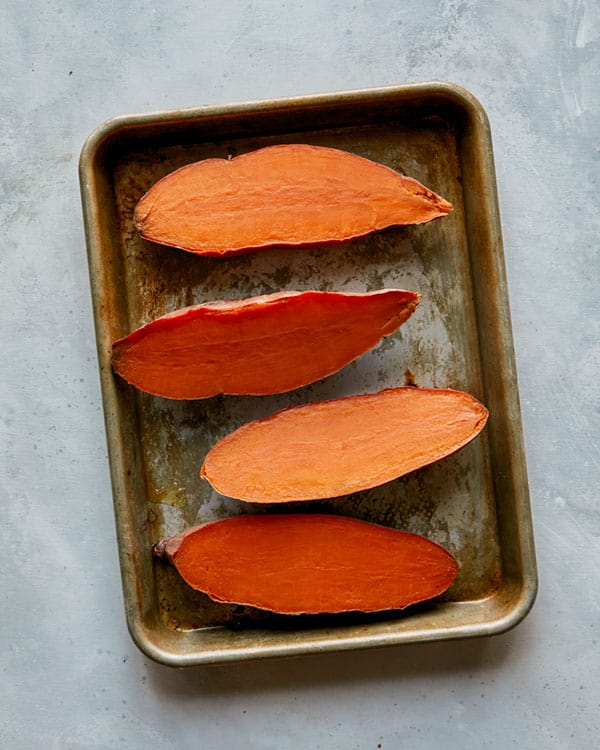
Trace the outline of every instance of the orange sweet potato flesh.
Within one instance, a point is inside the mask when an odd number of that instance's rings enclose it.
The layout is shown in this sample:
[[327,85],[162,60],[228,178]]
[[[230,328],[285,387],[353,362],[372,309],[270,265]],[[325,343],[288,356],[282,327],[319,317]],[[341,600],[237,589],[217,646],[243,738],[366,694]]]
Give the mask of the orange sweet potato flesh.
[[486,408],[471,395],[459,391],[402,387],[381,392],[314,403],[282,411],[265,419],[248,423],[220,440],[208,453],[200,473],[219,493],[242,500],[260,503],[296,501],[334,497],[377,486],[450,455],[474,438],[484,427],[488,414]]
[[421,536],[342,516],[311,514],[287,514],[283,515],[246,515],[214,522],[193,528],[156,546],[155,554],[169,558],[188,585],[207,594],[215,601],[248,605],[283,614],[311,614],[356,611],[369,612],[403,608],[439,596],[452,585],[458,570],[458,563],[445,549]]
[[394,225],[420,224],[445,215],[452,209],[452,205],[412,178],[404,176],[385,166],[348,152],[322,147],[299,144],[270,146],[229,160],[214,158],[187,165],[162,178],[140,200],[135,210],[134,222],[141,235],[152,241],[208,256],[223,256],[280,245],[292,246],[343,241]]
[[149,393],[173,399],[201,399],[219,394],[258,395],[280,393],[306,385],[335,372],[374,346],[381,338],[395,331],[413,312],[418,302],[419,294],[401,290],[383,290],[360,294],[310,291],[304,292],[283,292],[243,300],[203,304],[182,309],[153,321],[113,344],[112,363],[115,371],[128,382]]

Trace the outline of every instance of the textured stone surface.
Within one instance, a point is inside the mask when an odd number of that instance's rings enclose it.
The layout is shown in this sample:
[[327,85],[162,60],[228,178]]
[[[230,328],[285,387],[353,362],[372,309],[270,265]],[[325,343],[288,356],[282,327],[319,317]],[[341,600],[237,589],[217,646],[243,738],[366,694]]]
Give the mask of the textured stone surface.
[[[594,1],[475,2],[454,0],[255,2],[47,2],[6,0],[0,10],[2,83],[0,95],[0,296],[1,302],[0,415],[3,503],[2,668],[0,745],[15,748],[169,748],[400,747],[422,748],[591,747],[598,737],[600,652],[598,464],[600,347],[598,286],[600,77],[600,9]],[[102,119],[125,113],[427,80],[446,79],[469,87],[487,109],[493,130],[539,565],[540,591],[534,610],[515,631],[496,638],[181,672],[150,664],[132,645],[124,625],[77,178],[77,160],[84,138]]]

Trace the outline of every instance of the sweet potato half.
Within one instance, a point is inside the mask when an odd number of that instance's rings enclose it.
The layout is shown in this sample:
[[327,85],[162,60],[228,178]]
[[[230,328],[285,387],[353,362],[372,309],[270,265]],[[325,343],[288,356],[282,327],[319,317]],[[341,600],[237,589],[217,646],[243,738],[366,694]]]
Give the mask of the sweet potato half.
[[200,399],[218,394],[257,395],[280,393],[306,385],[337,371],[374,346],[381,338],[394,332],[413,312],[418,302],[418,294],[400,290],[384,290],[361,294],[310,291],[304,292],[283,292],[243,300],[202,304],[176,311],[151,322],[113,344],[112,363],[115,371],[128,382],[149,393],[175,399]]
[[474,438],[484,427],[488,414],[486,408],[471,395],[458,391],[402,387],[373,394],[356,396],[309,404],[284,410],[264,419],[248,423],[216,443],[206,457],[200,473],[219,493],[242,500],[260,503],[296,501],[334,497],[377,486],[450,455]]
[[225,256],[277,245],[292,246],[343,241],[394,225],[419,224],[448,214],[452,205],[415,180],[402,175],[387,167],[351,153],[329,148],[298,144],[271,146],[229,159],[213,158],[187,165],[162,178],[142,198],[135,209],[134,222],[141,235],[148,240],[208,256]]
[[438,596],[452,585],[458,570],[458,563],[445,549],[421,536],[342,516],[313,514],[309,515],[247,515],[204,524],[156,545],[155,553],[170,560],[188,585],[207,594],[215,601],[248,605],[283,614],[310,614],[355,611],[369,612],[403,608]]

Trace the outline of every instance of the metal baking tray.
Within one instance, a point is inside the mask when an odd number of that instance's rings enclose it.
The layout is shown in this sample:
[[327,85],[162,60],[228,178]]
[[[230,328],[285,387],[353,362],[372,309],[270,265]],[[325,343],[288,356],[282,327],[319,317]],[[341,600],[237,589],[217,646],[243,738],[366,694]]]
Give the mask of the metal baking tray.
[[[510,629],[526,615],[535,597],[537,577],[490,131],[485,111],[470,93],[448,82],[420,84],[121,117],[103,123],[86,141],[80,158],[80,177],[121,569],[128,626],[139,649],[160,663],[182,666],[494,634]],[[450,549],[461,565],[456,583],[444,596],[426,605],[374,615],[279,616],[248,608],[216,603],[185,586],[173,569],[151,556],[153,543],[192,524],[241,513],[268,511],[218,495],[198,475],[205,454],[218,438],[247,421],[304,402],[379,390],[409,382],[419,386],[463,389],[475,395],[490,409],[489,424],[478,438],[454,456],[378,488],[331,500],[272,508],[268,512],[314,511],[344,514],[420,533]],[[324,145],[355,152],[416,178],[454,204],[451,215],[425,225],[390,229],[335,246],[294,250],[279,248],[228,259],[203,258],[141,240],[131,222],[136,202],[155,181],[178,167],[203,158],[231,156],[271,144],[292,142]],[[408,288],[423,295],[417,311],[398,332],[334,376],[288,394],[264,397],[219,397],[201,401],[171,401],[141,393],[112,374],[109,358],[112,342],[142,324],[171,310],[198,302],[270,293],[281,289],[363,291],[388,287]]]

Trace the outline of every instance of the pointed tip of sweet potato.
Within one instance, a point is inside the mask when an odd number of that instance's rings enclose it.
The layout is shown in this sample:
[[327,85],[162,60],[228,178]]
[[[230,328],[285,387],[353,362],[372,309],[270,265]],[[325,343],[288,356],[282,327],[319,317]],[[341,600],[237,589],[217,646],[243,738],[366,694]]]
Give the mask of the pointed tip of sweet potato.
[[436,204],[441,216],[445,216],[453,211],[453,205],[442,197],[436,195],[437,199]]
[[173,562],[176,556],[178,551],[186,538],[194,533],[209,524],[205,523],[186,528],[185,530],[173,536],[164,538],[158,541],[152,548],[153,555],[158,558],[169,562]]

